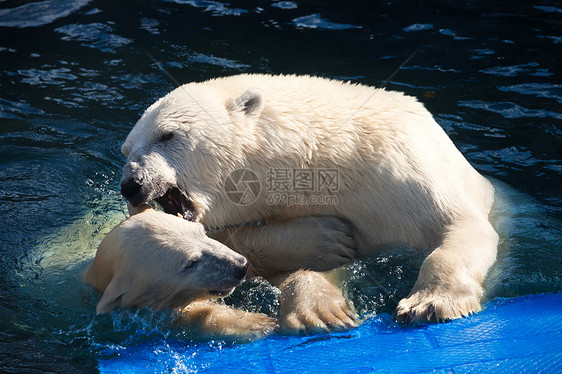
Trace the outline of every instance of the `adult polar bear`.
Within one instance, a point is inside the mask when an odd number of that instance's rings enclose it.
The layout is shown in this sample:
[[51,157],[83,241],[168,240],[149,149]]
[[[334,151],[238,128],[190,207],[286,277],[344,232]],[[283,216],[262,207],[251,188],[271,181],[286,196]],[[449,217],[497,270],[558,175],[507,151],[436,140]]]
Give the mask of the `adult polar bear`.
[[[329,329],[345,326],[343,314],[349,314],[341,293],[329,291],[329,298],[322,291],[331,287],[324,275],[313,270],[326,270],[354,258],[373,254],[389,245],[404,244],[429,254],[423,263],[417,280],[410,294],[399,302],[395,315],[400,320],[444,320],[458,318],[479,310],[483,280],[496,257],[498,236],[487,218],[495,196],[492,185],[473,169],[420,102],[401,93],[309,76],[239,75],[183,85],[149,107],[131,131],[122,147],[123,153],[128,156],[121,183],[122,193],[134,207],[151,200],[158,200],[168,212],[200,221],[210,227],[224,227],[264,219],[267,224],[261,227],[242,227],[217,235],[223,242],[247,257],[257,270],[265,275],[281,274],[281,323],[288,329],[316,328]],[[264,188],[252,205],[233,204],[225,194],[224,182],[231,173],[240,169],[252,170],[262,182],[272,169],[336,169],[340,182],[336,190],[320,192],[335,195],[337,204],[272,205]],[[336,218],[349,223],[354,241],[347,240],[346,225],[337,225]],[[302,267],[311,270],[292,272]]]

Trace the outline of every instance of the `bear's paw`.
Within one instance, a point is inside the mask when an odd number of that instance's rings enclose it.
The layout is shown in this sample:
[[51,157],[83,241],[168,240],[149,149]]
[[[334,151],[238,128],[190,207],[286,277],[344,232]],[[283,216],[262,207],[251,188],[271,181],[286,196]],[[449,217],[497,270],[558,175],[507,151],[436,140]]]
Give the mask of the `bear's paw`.
[[356,327],[358,323],[358,318],[352,307],[343,295],[342,290],[326,279],[322,274],[310,271],[300,271],[293,274],[282,286],[280,317],[280,331],[285,334],[314,333],[325,333],[335,331],[344,331]]
[[409,324],[413,322],[444,322],[468,316],[481,310],[480,297],[481,292],[465,292],[457,294],[445,291],[438,292],[426,290],[420,290],[401,300],[396,309],[394,317],[395,321]]

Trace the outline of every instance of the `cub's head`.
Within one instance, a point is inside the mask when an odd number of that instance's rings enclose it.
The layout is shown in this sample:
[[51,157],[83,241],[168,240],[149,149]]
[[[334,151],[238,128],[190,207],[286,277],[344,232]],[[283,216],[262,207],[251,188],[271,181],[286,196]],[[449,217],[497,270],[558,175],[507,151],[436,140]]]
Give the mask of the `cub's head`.
[[259,89],[242,89],[236,94],[232,95],[232,91],[219,88],[207,83],[194,83],[179,87],[149,107],[133,128],[122,146],[122,151],[128,158],[121,181],[121,193],[134,207],[155,199],[167,212],[174,215],[179,214],[188,220],[198,221],[216,202],[217,195],[223,194],[222,184],[228,174],[234,170],[244,166],[244,153],[257,142],[251,142],[252,134],[251,129],[260,115],[264,106],[264,97]]
[[227,296],[242,280],[246,274],[248,263],[245,258],[218,242],[207,237],[201,224],[187,221],[178,217],[156,211],[144,206],[141,212],[131,217],[114,228],[105,238],[100,245],[93,263],[84,274],[83,280],[101,291],[103,295],[97,306],[97,313],[107,313],[115,307],[149,307],[155,310],[170,308],[182,308],[196,299]]

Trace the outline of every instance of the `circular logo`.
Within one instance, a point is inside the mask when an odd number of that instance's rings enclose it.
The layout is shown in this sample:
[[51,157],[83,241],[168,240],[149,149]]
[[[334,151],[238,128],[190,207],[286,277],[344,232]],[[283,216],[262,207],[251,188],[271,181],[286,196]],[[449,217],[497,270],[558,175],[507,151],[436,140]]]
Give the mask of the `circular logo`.
[[237,169],[230,173],[225,180],[224,187],[225,192],[230,201],[237,205],[243,205],[241,206],[252,204],[259,196],[261,189],[261,183],[257,175],[249,169]]

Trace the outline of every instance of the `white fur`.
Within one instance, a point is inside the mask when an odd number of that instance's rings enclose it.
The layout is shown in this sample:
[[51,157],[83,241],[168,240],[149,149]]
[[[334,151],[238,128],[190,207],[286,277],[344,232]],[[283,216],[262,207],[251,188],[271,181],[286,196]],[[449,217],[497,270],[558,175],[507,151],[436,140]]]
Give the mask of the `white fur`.
[[[202,223],[215,227],[255,220],[287,220],[308,216],[334,216],[350,222],[359,256],[372,254],[384,246],[400,243],[432,253],[421,268],[419,279],[411,294],[398,305],[398,319],[429,319],[435,312],[437,319],[455,318],[478,310],[482,293],[481,282],[495,259],[498,237],[487,219],[494,197],[493,188],[465,159],[426,109],[416,99],[397,92],[308,76],[240,75],[181,86],[148,108],[126,139],[122,149],[129,157],[123,178],[138,177],[151,188],[147,199],[160,196],[168,185],[175,185],[190,195]],[[265,183],[269,168],[305,169],[334,168],[339,171],[339,189],[334,193],[339,203],[334,205],[268,205],[267,192],[263,190],[256,202],[245,206],[233,204],[223,192],[224,179],[235,169],[250,169]],[[161,142],[159,137],[171,131],[176,135],[172,140]]]
[[108,234],[101,243],[92,264],[84,274],[83,279],[102,292],[102,297],[97,306],[97,313],[107,313],[115,307],[147,306],[156,309],[174,308],[183,307],[197,299],[210,297],[209,290],[230,291],[241,282],[241,276],[233,274],[236,269],[245,269],[246,260],[240,255],[221,244],[207,237],[201,224],[186,221],[180,218],[144,207],[142,211],[119,224]]

